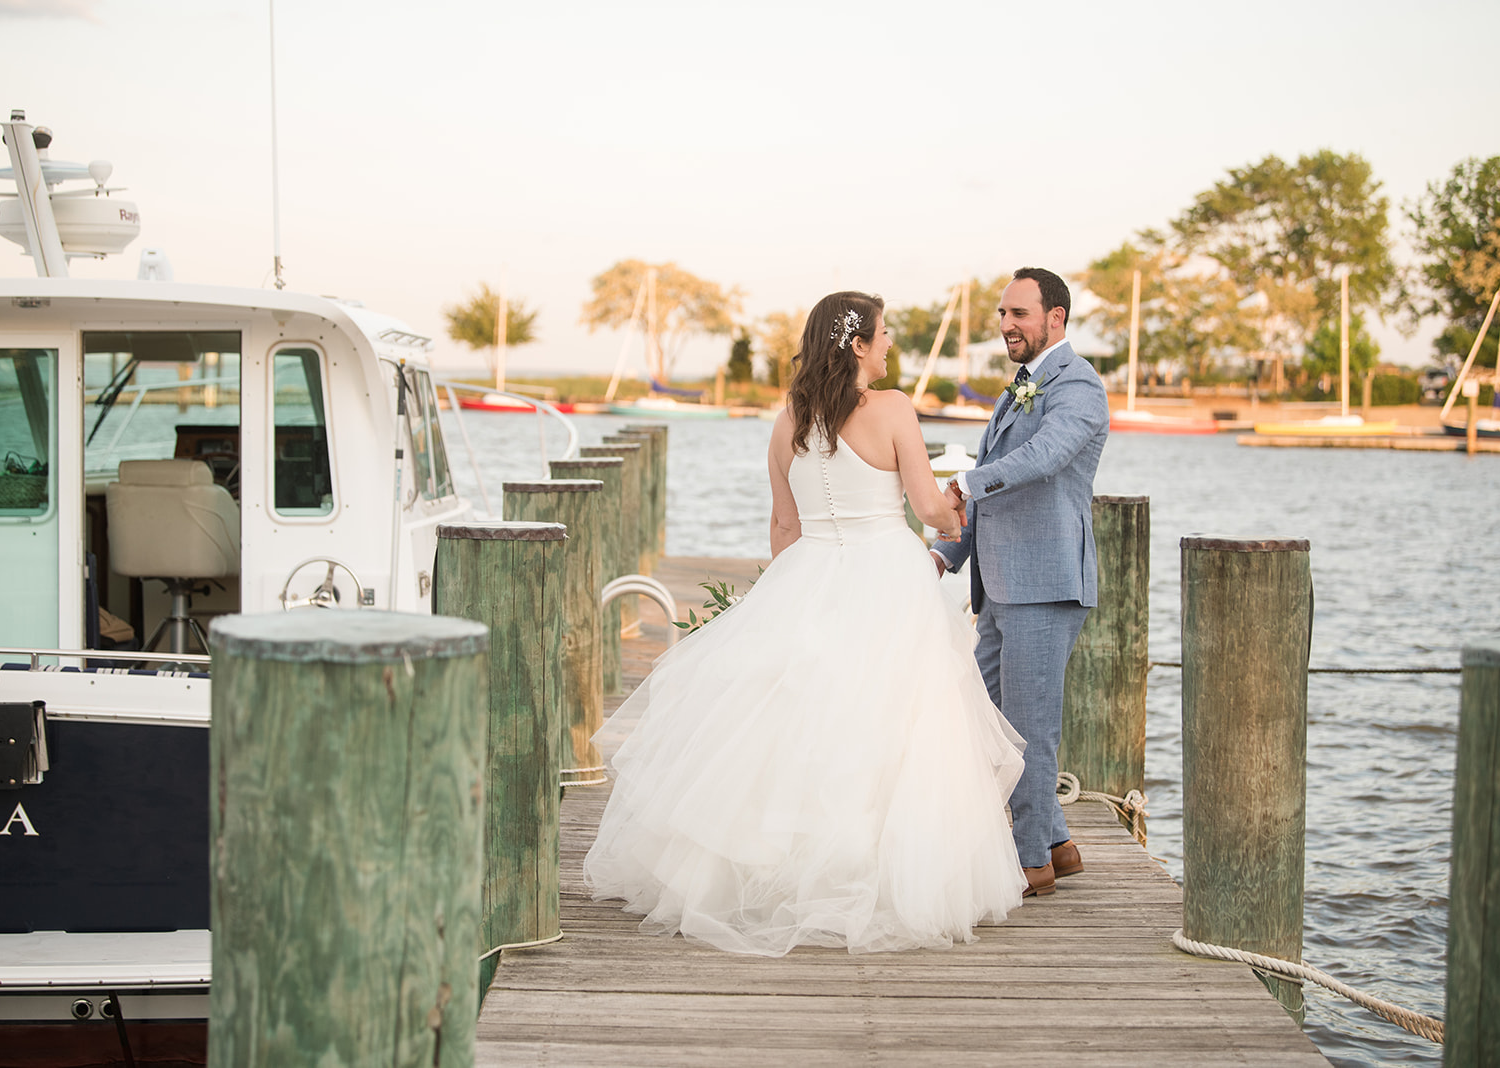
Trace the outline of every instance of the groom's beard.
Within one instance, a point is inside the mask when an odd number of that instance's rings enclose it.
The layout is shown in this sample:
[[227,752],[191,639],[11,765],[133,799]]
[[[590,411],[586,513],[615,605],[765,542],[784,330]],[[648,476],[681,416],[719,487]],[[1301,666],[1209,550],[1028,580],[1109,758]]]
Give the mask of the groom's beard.
[[1028,363],[1051,345],[1050,336],[1050,330],[1044,328],[1040,336],[1033,341],[1022,337],[1023,344],[1020,351],[1008,354],[1012,362],[1023,365]]

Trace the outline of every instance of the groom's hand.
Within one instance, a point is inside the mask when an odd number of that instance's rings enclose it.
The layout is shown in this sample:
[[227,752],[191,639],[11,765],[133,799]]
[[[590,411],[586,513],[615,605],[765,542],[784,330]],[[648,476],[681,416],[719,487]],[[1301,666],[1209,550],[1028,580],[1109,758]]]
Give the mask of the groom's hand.
[[967,512],[962,493],[956,480],[950,480],[946,487],[944,496],[949,506],[955,510],[959,519],[960,527],[967,527]]
[[929,550],[932,557],[936,565],[938,578],[941,578],[947,571],[947,565],[945,560],[940,554],[933,550]]

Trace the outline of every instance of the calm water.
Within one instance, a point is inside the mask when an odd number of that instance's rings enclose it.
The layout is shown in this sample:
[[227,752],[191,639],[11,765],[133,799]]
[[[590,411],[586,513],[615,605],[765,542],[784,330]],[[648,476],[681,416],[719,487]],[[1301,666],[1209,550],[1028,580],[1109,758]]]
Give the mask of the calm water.
[[[1312,665],[1352,667],[1457,666],[1463,642],[1500,631],[1500,457],[1320,449],[1256,449],[1236,446],[1232,436],[1183,438],[1113,435],[1103,455],[1095,491],[1152,498],[1151,659],[1177,661],[1180,650],[1179,538],[1188,533],[1308,537],[1316,595]],[[1358,988],[1430,1014],[1443,1014],[1452,784],[1458,708],[1458,676],[1313,676],[1310,681],[1305,960]],[[670,425],[668,552],[677,555],[767,557],[770,496],[764,458],[771,424],[756,420],[682,421]],[[1180,672],[1159,667],[1151,672],[1148,696],[1147,786],[1151,851],[1181,879]],[[1309,985],[1306,1030],[1336,1065],[1440,1065],[1440,1049]],[[494,491],[502,478],[540,473],[536,420],[476,413],[465,421]],[[976,446],[980,427],[925,426],[928,439]],[[583,444],[595,443],[625,421],[606,417],[577,417]],[[455,430],[449,430],[450,447],[461,486],[477,500]],[[559,454],[565,436],[549,430],[549,449]]]

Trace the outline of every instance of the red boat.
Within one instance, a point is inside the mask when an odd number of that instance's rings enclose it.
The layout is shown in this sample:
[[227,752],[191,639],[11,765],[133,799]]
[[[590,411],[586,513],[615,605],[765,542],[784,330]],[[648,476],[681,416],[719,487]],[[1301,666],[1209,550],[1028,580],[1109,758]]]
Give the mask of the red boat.
[[[459,395],[458,402],[461,409],[507,413],[533,413],[537,410],[534,403],[512,395],[492,392],[488,392],[481,395]],[[571,414],[574,410],[574,404],[566,402],[546,402],[560,412]]]
[[1111,432],[1137,432],[1157,434],[1214,434],[1218,432],[1218,424],[1213,418],[1168,416],[1144,411],[1116,410],[1111,413],[1110,428]]

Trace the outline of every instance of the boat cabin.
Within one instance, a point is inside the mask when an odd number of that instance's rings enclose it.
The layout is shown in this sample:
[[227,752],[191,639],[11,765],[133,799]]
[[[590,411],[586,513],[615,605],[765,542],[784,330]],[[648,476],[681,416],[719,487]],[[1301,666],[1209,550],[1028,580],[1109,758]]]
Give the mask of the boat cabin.
[[[11,579],[0,618],[0,646],[74,650],[142,647],[172,614],[172,582],[188,585],[193,624],[226,612],[278,611],[308,602],[426,611],[437,525],[469,512],[454,488],[422,339],[395,322],[342,302],[281,292],[230,290],[173,283],[25,279],[9,281],[0,329],[0,548]],[[195,632],[180,627],[157,635],[160,651],[205,653]]]

